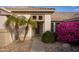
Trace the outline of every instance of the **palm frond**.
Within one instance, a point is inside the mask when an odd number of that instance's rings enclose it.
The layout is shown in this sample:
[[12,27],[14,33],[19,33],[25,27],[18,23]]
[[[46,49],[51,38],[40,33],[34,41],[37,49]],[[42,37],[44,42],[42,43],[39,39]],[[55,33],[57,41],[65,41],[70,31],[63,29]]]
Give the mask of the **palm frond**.
[[37,22],[33,19],[30,17],[28,20],[28,24],[30,24],[31,25],[33,29],[37,27]]
[[19,16],[17,17],[19,22],[18,21],[19,25],[25,25],[27,23],[26,18],[25,16]]

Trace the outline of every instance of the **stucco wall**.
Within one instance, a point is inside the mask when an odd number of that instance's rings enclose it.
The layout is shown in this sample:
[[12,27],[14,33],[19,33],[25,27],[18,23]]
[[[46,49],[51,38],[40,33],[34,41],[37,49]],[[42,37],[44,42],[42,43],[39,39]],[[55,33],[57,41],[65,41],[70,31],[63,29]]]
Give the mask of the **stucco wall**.
[[7,19],[7,17],[5,16],[0,16],[0,29],[5,29],[5,23]]
[[12,39],[10,34],[7,30],[1,29],[0,30],[0,47],[2,47],[6,46],[11,43],[12,43],[13,40]]
[[51,29],[51,15],[45,15],[45,19],[43,31],[45,32],[46,31],[50,31]]
[[0,16],[0,47],[1,47],[5,46],[9,44],[13,41],[10,34],[5,28],[5,23],[7,19],[6,16]]

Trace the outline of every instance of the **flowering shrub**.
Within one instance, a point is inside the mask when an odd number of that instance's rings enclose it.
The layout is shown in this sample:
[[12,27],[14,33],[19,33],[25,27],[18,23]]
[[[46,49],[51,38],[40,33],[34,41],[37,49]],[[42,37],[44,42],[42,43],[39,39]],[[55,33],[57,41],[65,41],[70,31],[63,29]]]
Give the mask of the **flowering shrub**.
[[79,40],[79,22],[63,22],[59,23],[56,27],[56,31],[58,38],[57,39],[63,42],[67,42],[71,43],[78,42]]

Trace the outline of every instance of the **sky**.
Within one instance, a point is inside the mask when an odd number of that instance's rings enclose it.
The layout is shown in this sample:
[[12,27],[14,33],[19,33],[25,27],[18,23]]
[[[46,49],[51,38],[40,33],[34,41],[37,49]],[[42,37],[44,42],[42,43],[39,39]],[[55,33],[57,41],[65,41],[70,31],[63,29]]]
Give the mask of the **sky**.
[[62,12],[79,12],[79,6],[36,6],[36,7],[49,8],[55,8],[57,10],[55,11]]
[[[48,8],[55,8],[57,12],[79,12],[79,6],[33,6],[31,7],[35,7]],[[11,6],[0,6],[1,7],[13,7]]]

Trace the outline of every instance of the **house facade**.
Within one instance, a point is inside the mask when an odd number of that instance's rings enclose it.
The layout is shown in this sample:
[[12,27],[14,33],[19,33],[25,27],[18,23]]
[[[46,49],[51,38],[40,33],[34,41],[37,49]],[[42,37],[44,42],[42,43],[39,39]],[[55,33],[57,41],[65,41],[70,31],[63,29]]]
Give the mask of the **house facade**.
[[[52,20],[52,14],[55,12],[55,9],[52,8],[34,8],[34,7],[13,7],[13,8],[0,8],[0,21],[1,23],[0,23],[0,28],[1,30],[0,30],[0,34],[1,36],[0,37],[3,37],[1,38],[1,42],[3,40],[3,43],[2,44],[5,43],[4,41],[7,41],[5,45],[11,43],[13,40],[11,38],[9,34],[11,33],[7,32],[6,28],[5,28],[5,23],[7,19],[6,15],[9,15],[9,14],[15,14],[18,15],[19,17],[20,15],[25,16],[26,18],[32,17],[37,22],[37,28],[36,29],[32,30],[32,27],[30,25],[29,30],[27,34],[27,38],[30,39],[32,38],[32,36],[40,35],[46,31],[51,31],[51,20]],[[22,34],[19,36],[22,37],[25,36]],[[3,35],[2,35],[2,31],[3,31]],[[14,36],[13,37],[14,38]],[[7,37],[5,38],[5,37]],[[7,43],[8,42],[8,43]]]
[[[56,12],[54,8],[42,8],[28,7],[6,7],[4,8],[0,8],[0,47],[3,46],[10,44],[12,41],[13,43],[13,41],[10,34],[6,29],[5,27],[5,23],[7,19],[6,15],[13,14],[15,14],[19,16],[21,15],[26,17],[27,18],[32,17],[37,23],[37,28],[33,30],[31,26],[30,25],[29,30],[27,34],[27,39],[29,39],[29,40],[34,36],[40,35],[45,32],[47,31],[51,31],[55,32],[56,28],[56,26],[59,22],[68,21],[78,21],[79,19],[79,13],[77,12]],[[21,37],[25,36],[21,33],[20,37]],[[13,34],[13,38],[14,40],[14,36]]]

